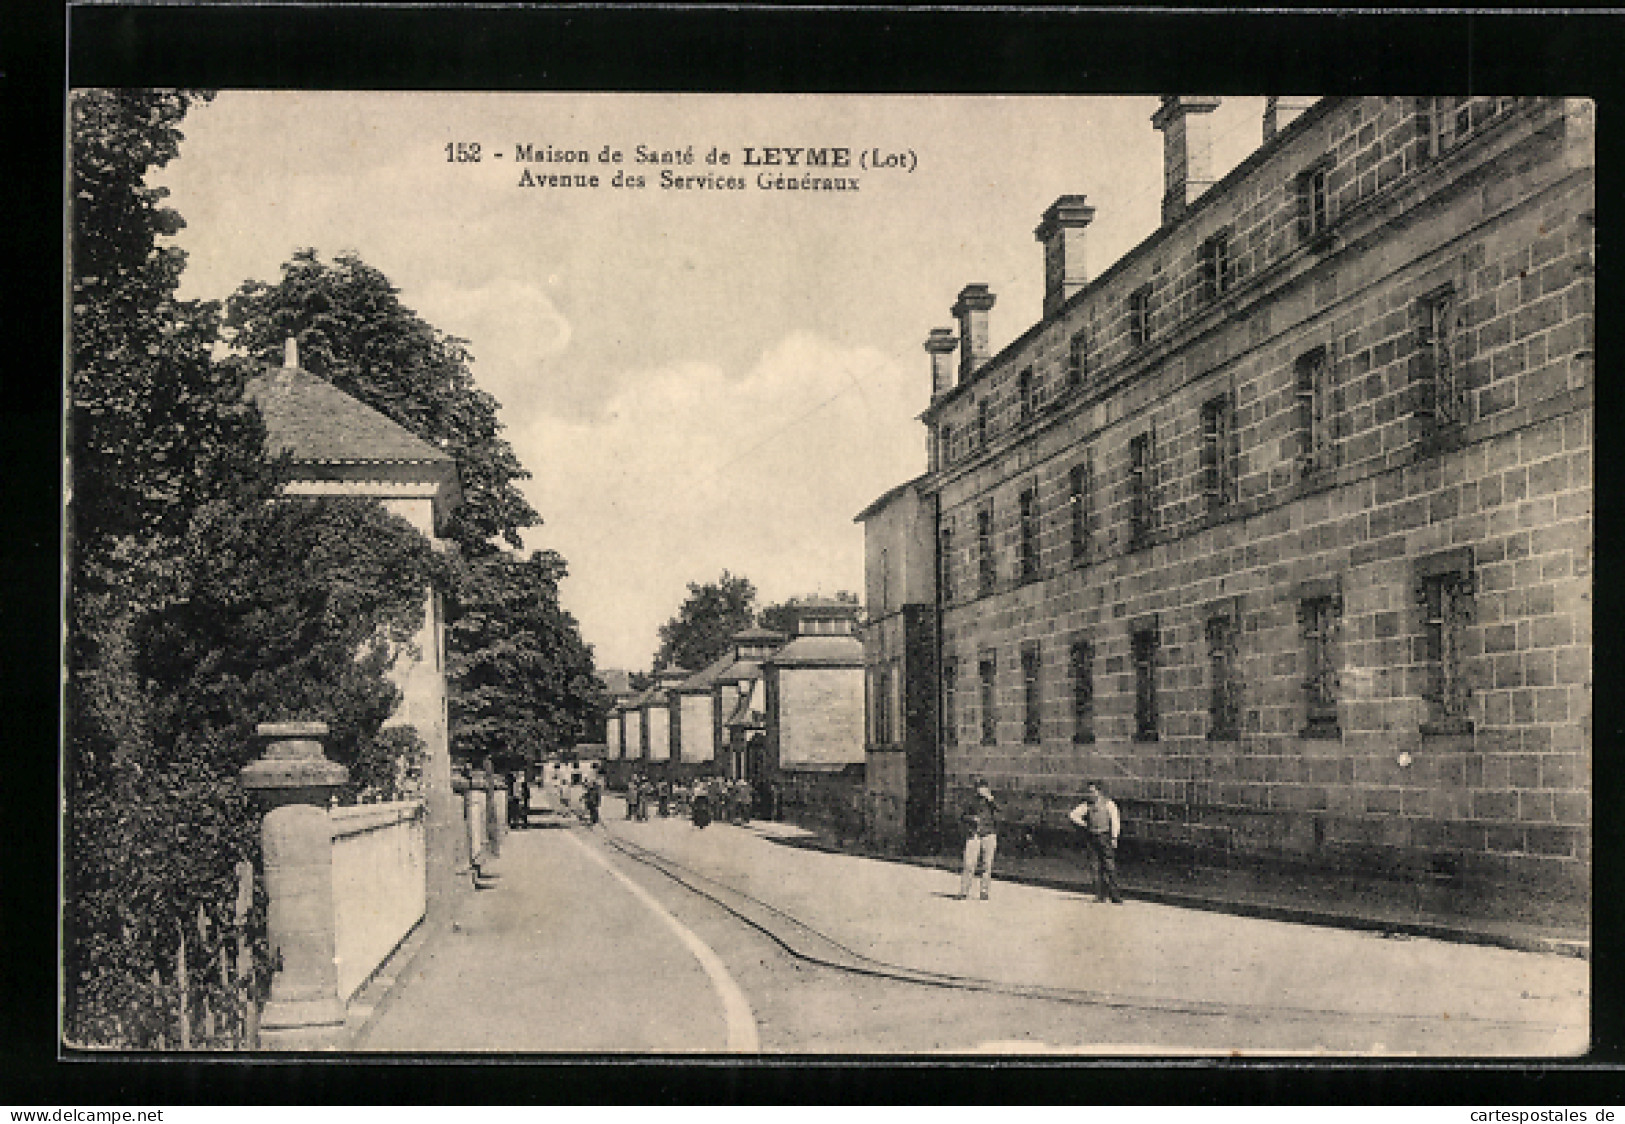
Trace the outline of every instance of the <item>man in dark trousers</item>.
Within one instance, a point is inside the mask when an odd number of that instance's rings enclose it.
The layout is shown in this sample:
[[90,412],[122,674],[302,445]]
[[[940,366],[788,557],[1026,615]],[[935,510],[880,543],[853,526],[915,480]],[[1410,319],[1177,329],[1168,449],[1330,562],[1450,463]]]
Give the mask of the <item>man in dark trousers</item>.
[[601,800],[601,794],[597,780],[589,780],[583,795],[583,802],[588,814],[589,825],[596,825],[599,821],[599,812]]
[[1095,857],[1097,869],[1097,900],[1103,902],[1109,898],[1115,905],[1123,903],[1116,876],[1116,851],[1120,828],[1120,815],[1116,804],[1104,792],[1100,781],[1089,781],[1086,786],[1084,800],[1073,809],[1068,818],[1083,831],[1086,845]]
[[979,864],[981,871],[981,900],[988,900],[991,878],[991,870],[997,845],[997,805],[990,788],[985,780],[977,776],[973,781],[974,791],[963,808],[961,818],[966,837],[960,891],[956,898],[963,900],[967,898]]

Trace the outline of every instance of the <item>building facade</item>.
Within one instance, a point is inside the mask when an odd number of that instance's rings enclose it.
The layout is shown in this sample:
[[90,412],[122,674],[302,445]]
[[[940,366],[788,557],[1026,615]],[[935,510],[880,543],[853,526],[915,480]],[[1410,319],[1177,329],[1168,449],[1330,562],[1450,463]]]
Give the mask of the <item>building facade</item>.
[[[1585,894],[1590,870],[1594,172],[1591,104],[1570,99],[1358,97],[1271,104],[1263,145],[1222,179],[1211,175],[1205,131],[1217,98],[1165,97],[1153,121],[1165,144],[1163,226],[1095,278],[1083,255],[1093,211],[1082,196],[1063,196],[1043,216],[1044,316],[998,355],[989,354],[987,286],[965,286],[953,310],[959,329],[931,333],[930,469],[916,486],[935,521],[942,799],[955,800],[974,773],[989,776],[1014,821],[1060,828],[1085,779],[1101,778],[1121,804],[1130,843],[1222,856],[1244,855]],[[895,650],[876,638],[872,659]]]
[[922,495],[917,479],[890,490],[855,518],[865,527],[865,601],[869,608],[862,634],[865,676],[866,748],[866,813],[870,841],[885,849],[932,850],[940,843],[941,755],[937,753],[937,699],[934,501]]

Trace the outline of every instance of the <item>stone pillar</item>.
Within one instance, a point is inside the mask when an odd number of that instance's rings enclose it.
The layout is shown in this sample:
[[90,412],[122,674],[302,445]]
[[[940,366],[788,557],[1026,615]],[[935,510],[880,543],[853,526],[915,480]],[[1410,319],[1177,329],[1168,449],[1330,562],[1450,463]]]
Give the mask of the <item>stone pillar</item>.
[[487,834],[486,815],[487,811],[486,774],[479,770],[471,770],[468,785],[464,792],[466,821],[471,865],[477,865],[487,853],[486,838]]
[[335,1048],[345,1025],[345,1007],[338,994],[332,873],[332,837],[328,806],[333,795],[348,779],[347,768],[325,759],[321,740],[329,731],[322,721],[259,724],[256,733],[268,743],[262,756],[241,770],[241,784],[267,807],[261,828],[265,886],[268,900],[268,942],[273,956],[280,955],[281,965],[272,980],[268,1001],[260,1017],[260,1042],[267,1050],[314,1050]]

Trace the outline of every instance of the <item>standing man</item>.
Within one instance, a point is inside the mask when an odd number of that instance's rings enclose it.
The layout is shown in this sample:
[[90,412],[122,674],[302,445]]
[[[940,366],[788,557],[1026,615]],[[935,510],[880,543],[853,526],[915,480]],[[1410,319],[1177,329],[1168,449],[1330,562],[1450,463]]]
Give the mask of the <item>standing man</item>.
[[583,797],[583,803],[588,814],[588,825],[596,825],[599,821],[599,812],[601,797],[599,786],[596,779],[589,779]]
[[1116,877],[1116,850],[1120,829],[1120,817],[1117,805],[1104,792],[1100,781],[1089,781],[1086,786],[1084,800],[1071,811],[1068,818],[1083,831],[1086,844],[1095,857],[1097,869],[1097,900],[1103,902],[1109,897],[1114,904],[1123,904]]
[[990,788],[984,778],[976,777],[972,781],[975,790],[964,806],[961,817],[966,836],[959,900],[967,900],[978,865],[982,870],[981,900],[988,900],[991,878],[991,870],[997,846],[997,805]]

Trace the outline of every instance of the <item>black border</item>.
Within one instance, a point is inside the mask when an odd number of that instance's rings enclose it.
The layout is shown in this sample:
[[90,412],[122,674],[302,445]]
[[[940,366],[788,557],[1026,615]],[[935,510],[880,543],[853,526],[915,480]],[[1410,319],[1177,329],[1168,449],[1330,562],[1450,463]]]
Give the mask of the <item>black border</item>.
[[[325,1062],[55,1061],[55,813],[58,671],[59,502],[44,482],[60,480],[61,275],[34,264],[60,259],[65,86],[77,85],[442,89],[676,90],[913,93],[1150,93],[1173,87],[1222,93],[1456,93],[1464,90],[1592,96],[1598,101],[1601,213],[1620,213],[1615,114],[1624,107],[1625,23],[1616,15],[1193,12],[883,8],[830,10],[729,6],[415,8],[273,3],[251,8],[220,4],[32,6],[8,13],[0,47],[0,91],[12,121],[10,248],[28,283],[24,304],[8,301],[8,325],[44,327],[14,338],[0,388],[0,444],[8,489],[4,608],[16,658],[0,696],[12,735],[0,832],[8,891],[0,916],[9,966],[0,976],[6,1100],[16,1105],[195,1104],[987,1103],[1014,1102],[1185,1104],[1368,1103],[1597,1106],[1622,1102],[1613,1071],[1625,1058],[1618,992],[1617,900],[1599,883],[1596,909],[1594,1050],[1583,1062],[1437,1064],[1172,1061],[1094,1065],[983,1059],[923,1063],[819,1058],[737,1063],[646,1061]],[[1607,751],[1625,716],[1605,689],[1596,701],[1595,867],[1606,878],[1619,854],[1620,771]],[[1598,547],[1596,619],[1619,607],[1613,551]],[[1598,456],[1598,525],[1606,534],[1617,467]],[[1599,308],[1608,309],[1612,285],[1606,226],[1600,242]],[[1598,319],[1599,353],[1618,355],[1619,331],[1606,313]],[[1618,652],[1605,628],[1595,646],[1605,682]],[[1598,380],[1603,415],[1614,392]]]

